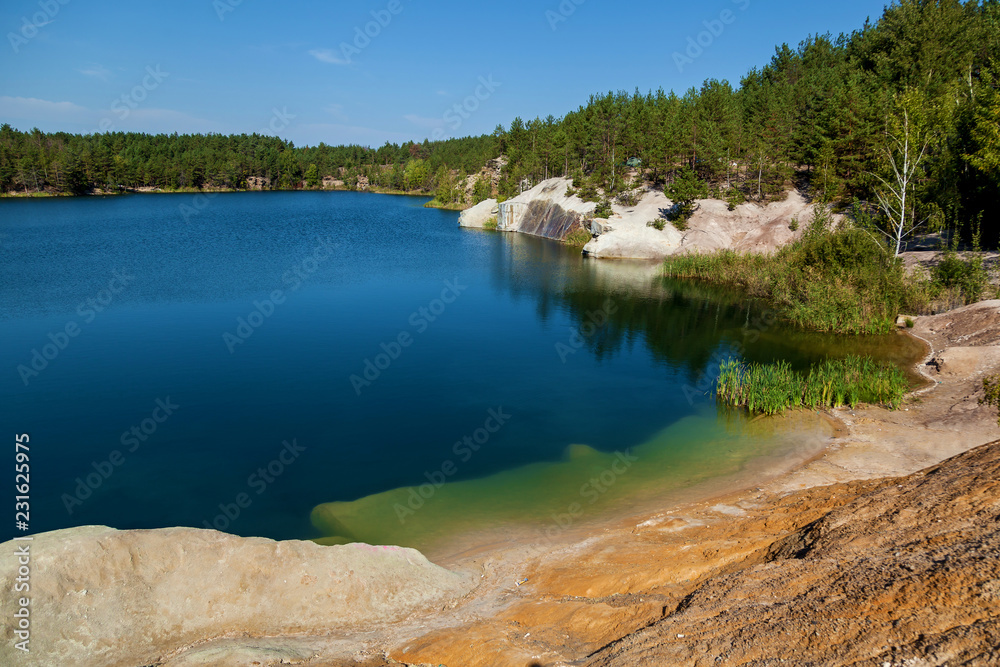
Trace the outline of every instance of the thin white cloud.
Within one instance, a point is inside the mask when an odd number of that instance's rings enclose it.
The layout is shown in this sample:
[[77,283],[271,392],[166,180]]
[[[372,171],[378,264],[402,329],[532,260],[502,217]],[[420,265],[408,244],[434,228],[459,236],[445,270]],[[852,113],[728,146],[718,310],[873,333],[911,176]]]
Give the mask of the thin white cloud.
[[47,121],[69,123],[86,121],[92,114],[88,109],[70,102],[56,102],[35,98],[0,96],[0,117],[14,119],[23,119],[29,121]]
[[112,73],[110,70],[96,63],[92,63],[77,71],[85,75],[99,79],[107,82]]
[[418,127],[429,129],[435,129],[443,126],[445,121],[441,118],[427,118],[418,116],[414,114],[408,114],[403,116],[403,118]]
[[338,120],[346,122],[349,119],[344,111],[344,105],[337,103],[332,103],[323,108],[325,111]]
[[330,64],[339,65],[345,65],[349,64],[348,61],[342,59],[331,49],[313,49],[308,51],[309,55],[313,56],[318,61]]

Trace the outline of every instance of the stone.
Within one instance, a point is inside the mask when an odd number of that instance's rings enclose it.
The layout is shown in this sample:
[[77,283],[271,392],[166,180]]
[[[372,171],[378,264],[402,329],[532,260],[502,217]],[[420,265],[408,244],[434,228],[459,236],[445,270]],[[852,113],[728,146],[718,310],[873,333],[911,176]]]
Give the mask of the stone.
[[[364,545],[323,546],[307,541],[281,541],[239,537],[210,530],[183,528],[123,531],[97,525],[36,534],[32,541],[0,543],[0,585],[5,593],[0,601],[0,614],[5,619],[0,664],[131,667],[161,663],[168,656],[213,639],[237,636],[258,638],[301,634],[340,635],[386,624],[465,594],[473,581],[431,563],[413,549]],[[30,546],[30,664],[16,647],[10,620],[18,609],[20,594],[13,594],[18,567],[15,551],[25,544]]]

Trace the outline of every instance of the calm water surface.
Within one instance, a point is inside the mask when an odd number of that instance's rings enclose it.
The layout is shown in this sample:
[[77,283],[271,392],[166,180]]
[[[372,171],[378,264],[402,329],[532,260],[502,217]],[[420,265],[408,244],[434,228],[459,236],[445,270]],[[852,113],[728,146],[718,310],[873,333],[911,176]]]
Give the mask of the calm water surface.
[[212,526],[241,535],[392,542],[424,547],[461,529],[545,527],[580,505],[577,522],[714,477],[747,469],[757,458],[793,451],[796,441],[785,427],[750,424],[740,416],[718,416],[709,392],[712,368],[733,348],[756,360],[789,359],[796,364],[861,350],[906,359],[913,351],[895,338],[849,340],[800,332],[776,323],[765,311],[728,293],[664,281],[648,263],[593,261],[550,241],[457,228],[457,214],[422,208],[423,199],[348,193],[238,193],[197,200],[191,195],[0,201],[0,344],[0,398],[4,430],[31,434],[32,532],[93,523],[126,528]]

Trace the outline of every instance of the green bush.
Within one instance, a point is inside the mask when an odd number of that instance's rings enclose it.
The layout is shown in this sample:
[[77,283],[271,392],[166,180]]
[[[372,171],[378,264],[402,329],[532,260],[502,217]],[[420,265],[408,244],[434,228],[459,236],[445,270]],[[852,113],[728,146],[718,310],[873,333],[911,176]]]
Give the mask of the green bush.
[[966,259],[961,258],[954,251],[947,251],[943,258],[932,270],[931,277],[935,286],[943,289],[953,288],[958,290],[965,304],[975,303],[981,299],[989,286],[988,276],[984,266],[982,257],[978,254]]
[[736,207],[744,203],[745,201],[745,197],[742,191],[736,187],[730,187],[726,194],[726,198],[727,206],[729,211],[734,211]]
[[498,225],[498,221],[496,216],[491,216],[484,222],[483,227],[484,230],[496,230]]
[[992,406],[998,408],[998,417],[997,422],[1000,426],[1000,375],[986,376],[982,381],[984,396],[979,400],[979,404]]
[[887,254],[882,246],[862,230],[848,226],[833,232],[817,223],[813,232],[769,255],[723,251],[706,255],[682,255],[669,257],[664,263],[665,274],[673,277],[700,279],[745,290],[751,296],[769,300],[777,307],[784,318],[806,328],[825,332],[879,334],[894,331],[899,312],[924,312],[929,298],[925,283],[907,277],[901,261]]
[[613,213],[611,203],[607,198],[602,198],[595,209],[593,214],[595,218],[599,218],[608,219]]
[[671,221],[676,223],[678,221],[685,224],[695,210],[695,200],[706,197],[708,193],[708,186],[704,181],[700,180],[692,169],[685,167],[678,174],[674,180],[666,189],[668,195],[675,205],[674,210],[671,215]]
[[647,227],[653,227],[660,231],[662,231],[665,227],[666,221],[662,218],[647,222]]

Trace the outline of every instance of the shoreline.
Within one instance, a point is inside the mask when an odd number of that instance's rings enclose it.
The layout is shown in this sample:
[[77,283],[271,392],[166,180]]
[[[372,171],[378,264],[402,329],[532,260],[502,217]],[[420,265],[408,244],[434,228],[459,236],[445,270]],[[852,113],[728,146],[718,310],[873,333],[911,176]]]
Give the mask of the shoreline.
[[[978,405],[974,387],[983,373],[1000,367],[1000,301],[979,303],[940,315],[917,318],[917,327],[902,332],[923,342],[926,352],[912,367],[929,383],[908,393],[903,405],[896,412],[871,406],[822,412],[838,431],[823,450],[764,483],[662,508],[659,512],[632,513],[580,540],[554,545],[545,558],[517,558],[517,549],[490,551],[485,548],[470,561],[491,578],[466,597],[494,600],[503,619],[531,619],[535,629],[518,620],[531,635],[548,623],[565,632],[577,626],[575,651],[549,656],[557,664],[577,660],[665,617],[669,590],[679,589],[674,597],[683,598],[712,576],[753,560],[756,552],[785,533],[805,525],[853,499],[909,475],[922,475],[921,470],[996,440],[1000,433],[993,410]],[[459,643],[503,644],[509,660],[493,662],[464,658],[469,665],[514,665],[531,656],[524,650],[530,643],[505,640],[504,622],[470,615],[453,619],[428,632],[425,618],[420,640],[405,647],[387,636],[381,643],[390,659],[408,664],[445,662],[459,657]],[[722,540],[732,552],[710,546],[704,562],[690,562],[676,568],[689,575],[679,583],[663,576],[665,551],[687,551],[714,542],[712,533],[726,532],[726,523],[761,520],[766,532],[742,545]],[[955,312],[992,311],[992,342],[969,349],[953,339],[936,330],[949,328]],[[790,498],[798,498],[790,525],[767,519]],[[684,544],[658,549],[655,543],[666,537]],[[930,371],[937,359],[937,378]],[[447,564],[462,569],[460,561]],[[595,614],[594,606],[606,606]]]
[[[636,665],[644,662],[618,662],[614,655],[634,644],[646,651],[674,650],[690,632],[705,634],[689,626],[672,636],[655,635],[657,625],[674,623],[701,593],[747,573],[752,582],[777,565],[772,558],[816,523],[879,493],[894,493],[923,479],[926,469],[1000,438],[994,409],[978,406],[977,385],[984,373],[1000,370],[1000,301],[987,301],[936,316],[917,317],[913,331],[904,331],[927,346],[913,368],[933,385],[915,388],[896,412],[869,406],[818,413],[834,432],[822,448],[767,479],[682,502],[659,497],[658,508],[631,509],[602,521],[580,524],[544,546],[493,539],[419,568],[468,583],[414,603],[398,602],[396,616],[335,633],[319,608],[301,612],[313,620],[293,630],[247,631],[231,621],[191,642],[163,635],[155,663],[170,667],[222,660],[228,664],[332,664],[342,661],[369,667],[397,664],[461,664],[470,667],[566,666],[571,664]],[[306,547],[303,541],[271,542],[194,529],[164,529],[160,531],[109,531],[100,541],[101,549],[127,543],[134,554],[176,539],[163,554],[188,552],[185,577],[197,586],[199,569],[210,568],[191,544],[224,539],[244,550],[263,543],[286,554],[315,548],[332,557],[339,549],[408,552],[394,547]],[[303,564],[285,556],[277,566],[257,564],[270,572],[253,608],[288,615],[285,591]],[[98,563],[90,570],[102,583],[73,576],[69,585],[56,577],[49,583],[60,592],[89,587],[100,596],[123,593],[107,583],[135,578],[127,558],[120,566]],[[802,592],[773,588],[728,600],[709,619],[721,618],[748,601],[754,607],[744,625],[768,608],[767,598],[784,594],[803,596],[823,585],[805,575],[808,585]],[[76,597],[70,602],[92,634],[103,626],[86,620],[92,604]],[[148,664],[150,654],[135,649],[109,665]],[[728,627],[705,639],[729,645],[735,640]],[[143,583],[160,582],[168,573],[147,571]],[[768,644],[764,655],[775,655],[788,647]],[[921,593],[911,593],[906,604],[921,604]],[[845,567],[861,567],[865,559],[840,562]],[[302,574],[301,585],[310,585],[315,575]],[[834,587],[825,604],[839,597]],[[914,511],[909,504],[895,513]],[[227,594],[239,600],[239,590]]]

